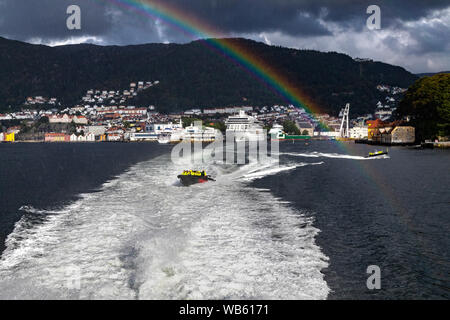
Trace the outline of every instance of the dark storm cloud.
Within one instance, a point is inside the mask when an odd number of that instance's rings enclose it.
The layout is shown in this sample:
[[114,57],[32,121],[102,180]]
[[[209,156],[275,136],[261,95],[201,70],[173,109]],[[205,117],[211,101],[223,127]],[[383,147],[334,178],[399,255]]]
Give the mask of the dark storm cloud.
[[[191,13],[201,21],[205,21],[225,34],[230,33],[252,33],[277,31],[296,36],[318,36],[331,34],[327,23],[337,23],[341,28],[359,30],[365,28],[366,8],[375,2],[382,8],[382,21],[383,27],[396,26],[401,21],[417,20],[428,15],[431,11],[444,8],[449,5],[448,1],[426,0],[387,0],[381,1],[363,0],[210,0],[165,0],[161,3],[171,4],[182,11]],[[57,39],[76,35],[107,36],[121,43],[127,43],[131,39],[142,38],[141,42],[153,39],[158,41],[158,33],[155,29],[154,21],[107,1],[94,0],[1,0],[5,4],[1,7],[0,34],[7,35],[23,40],[35,37]],[[70,4],[78,4],[82,10],[82,31],[70,31],[65,27],[66,9]],[[165,30],[170,35],[178,39],[184,35],[175,35],[172,30]],[[127,35],[122,31],[134,29],[133,34]]]
[[[151,39],[158,40],[158,32],[154,29],[155,25],[154,20],[124,6],[118,6],[109,1],[93,0],[0,0],[0,24],[0,35],[8,35],[16,39],[25,40],[32,38],[57,39],[79,35],[106,36],[122,43],[128,43],[130,38],[142,37],[141,42]],[[262,1],[243,0],[235,1],[199,1],[195,0],[183,1],[171,1],[167,0],[163,2],[174,5],[184,11],[189,12],[225,33],[234,32],[252,32],[280,30],[291,34],[312,35],[320,35],[329,34],[328,30],[317,22],[314,16],[311,16],[294,3],[279,6],[275,2],[269,3]],[[66,8],[72,4],[80,5],[82,13],[82,30],[76,31],[66,29]],[[166,28],[166,33],[177,39],[184,36]],[[122,31],[134,29],[134,32],[128,35]]]
[[209,1],[201,0],[165,0],[164,3],[169,3],[188,12],[193,12],[202,20],[208,21],[215,26],[224,31],[233,32],[243,32],[280,31],[293,35],[322,35],[330,32],[316,20],[323,17],[324,22],[334,22],[349,28],[361,29],[365,27],[365,22],[367,18],[366,10],[369,5],[375,4],[380,6],[383,16],[383,25],[386,27],[394,25],[401,21],[410,21],[426,16],[432,11],[448,7],[450,1],[434,0],[328,0],[213,0]]
[[[46,42],[61,40],[71,37],[79,37],[83,36],[96,37],[110,43],[124,44],[148,42],[160,40],[154,27],[154,22],[145,17],[137,16],[105,1],[89,0],[0,0],[0,36],[6,36],[14,39],[26,41],[39,40]],[[81,30],[69,30],[66,26],[66,21],[69,16],[66,12],[69,5],[78,5],[81,10]]]
[[165,2],[182,9],[180,11],[193,12],[200,21],[206,21],[215,28],[225,33],[228,32],[243,33],[267,31],[282,31],[289,34],[312,35],[322,35],[329,34],[329,31],[317,21],[317,17],[320,12],[313,12],[309,6],[303,6],[302,1],[282,0],[275,1],[267,0],[258,1],[252,0],[213,0],[209,1],[199,0],[184,1],[178,0],[166,0]]
[[[313,47],[320,50],[330,50],[326,42],[335,44],[334,51],[342,51],[353,56],[359,56],[367,51],[359,51],[357,44],[348,43],[357,39],[362,43],[367,32],[366,23],[367,15],[366,10],[369,5],[375,4],[381,7],[381,23],[384,45],[396,50],[396,57],[391,61],[401,61],[412,54],[418,55],[432,53],[434,59],[440,59],[440,65],[445,65],[448,61],[449,12],[445,10],[450,7],[450,1],[426,0],[155,0],[173,6],[182,12],[187,13],[217,30],[223,35],[248,36],[257,39],[263,39],[268,43],[297,47],[301,43],[302,47]],[[122,0],[0,0],[0,35],[19,40],[52,44],[64,43],[67,39],[76,38],[74,42],[89,42],[117,45],[157,42],[188,42],[192,37],[154,18],[136,12],[118,4]],[[67,30],[66,25],[66,8],[72,4],[80,5],[82,12],[82,30]],[[425,18],[425,23],[419,23]],[[340,38],[340,42],[333,38]],[[348,32],[349,36],[343,38]]]
[[[35,37],[59,38],[71,35],[75,32],[83,34],[83,30],[79,31],[69,31],[66,27],[66,20],[68,16],[66,12],[67,7],[72,4],[77,4],[82,8],[88,4],[90,10],[83,11],[83,26],[88,29],[91,35],[101,35],[111,27],[105,5],[93,5],[87,0],[81,1],[59,0],[41,0],[37,1],[29,0],[6,0],[0,8],[1,11],[0,34],[10,35],[17,39],[25,39]],[[100,20],[102,23],[95,23]]]
[[[407,31],[409,39],[406,43],[400,43],[394,32],[384,40],[385,44],[394,49],[396,49],[400,52],[406,49],[412,54],[416,54],[439,53],[439,52],[446,53],[449,49],[449,40],[448,42],[450,32],[448,23],[447,25],[442,21],[439,20],[425,23],[416,23],[403,28],[403,32]],[[450,15],[446,18],[450,20]]]

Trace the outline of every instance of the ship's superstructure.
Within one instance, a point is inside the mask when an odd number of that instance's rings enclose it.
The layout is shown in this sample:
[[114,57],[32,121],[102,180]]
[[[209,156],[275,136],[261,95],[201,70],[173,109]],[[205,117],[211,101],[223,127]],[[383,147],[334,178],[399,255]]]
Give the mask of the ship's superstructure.
[[247,115],[244,111],[241,110],[238,115],[234,115],[229,117],[226,121],[226,130],[227,138],[229,135],[233,135],[235,140],[238,141],[246,140],[247,141],[256,141],[266,139],[263,128],[261,124],[255,117]]

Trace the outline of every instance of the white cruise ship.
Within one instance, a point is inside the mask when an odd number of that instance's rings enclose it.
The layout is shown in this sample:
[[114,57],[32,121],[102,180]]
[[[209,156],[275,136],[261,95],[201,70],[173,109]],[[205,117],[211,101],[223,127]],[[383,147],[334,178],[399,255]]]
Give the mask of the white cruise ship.
[[198,126],[193,124],[183,129],[178,128],[168,131],[164,132],[159,135],[158,142],[166,144],[167,143],[178,143],[183,141],[198,142],[213,142],[220,133],[217,129],[212,128],[208,127]]
[[261,124],[255,117],[247,115],[244,111],[241,110],[238,115],[230,116],[226,121],[226,132],[227,136],[230,134],[234,135],[236,141],[258,141],[263,140],[267,138],[264,132],[263,128]]
[[204,127],[200,126],[200,127],[193,124],[191,124],[191,126],[186,127],[183,132],[182,131],[181,137],[183,141],[199,142],[210,142],[215,141],[216,136],[219,134],[219,130],[209,127]]

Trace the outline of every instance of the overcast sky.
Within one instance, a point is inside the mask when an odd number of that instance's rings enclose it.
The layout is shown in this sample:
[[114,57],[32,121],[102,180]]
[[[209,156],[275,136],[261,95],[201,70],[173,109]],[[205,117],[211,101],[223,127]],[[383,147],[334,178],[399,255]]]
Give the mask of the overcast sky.
[[[170,6],[219,31],[224,36],[241,36],[272,44],[295,48],[343,52],[354,57],[369,58],[402,66],[412,72],[436,72],[450,69],[450,1],[426,0],[233,0],[149,0],[144,2]],[[160,42],[188,42],[196,38],[177,29],[162,19],[139,13],[123,4],[132,1],[118,0],[0,0],[0,36],[23,41],[52,45],[84,42],[105,45],[121,45]],[[66,8],[73,3],[81,7],[81,30],[68,30],[66,26]],[[369,30],[366,26],[366,21],[369,16],[366,12],[367,6],[377,4],[381,9],[381,30]]]

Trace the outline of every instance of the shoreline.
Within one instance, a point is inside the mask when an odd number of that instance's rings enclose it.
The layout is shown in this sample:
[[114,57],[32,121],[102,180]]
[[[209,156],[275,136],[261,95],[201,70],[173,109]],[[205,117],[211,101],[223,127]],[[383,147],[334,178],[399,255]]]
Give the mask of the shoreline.
[[[309,139],[274,139],[279,142],[288,141],[329,141],[352,142],[352,141],[356,144],[362,144],[378,146],[397,147],[407,147],[417,149],[450,149],[450,141],[442,142],[434,142],[408,143],[397,143],[399,144],[383,143],[374,141],[357,139],[340,140],[328,139],[314,138]],[[13,142],[0,141],[0,145],[5,144],[28,144],[26,143],[36,144],[40,143],[47,144],[85,144],[108,143],[148,143],[155,144],[159,145],[158,141],[69,141],[57,141],[51,142],[40,140],[17,140]],[[170,143],[170,145],[174,145],[174,143]]]

